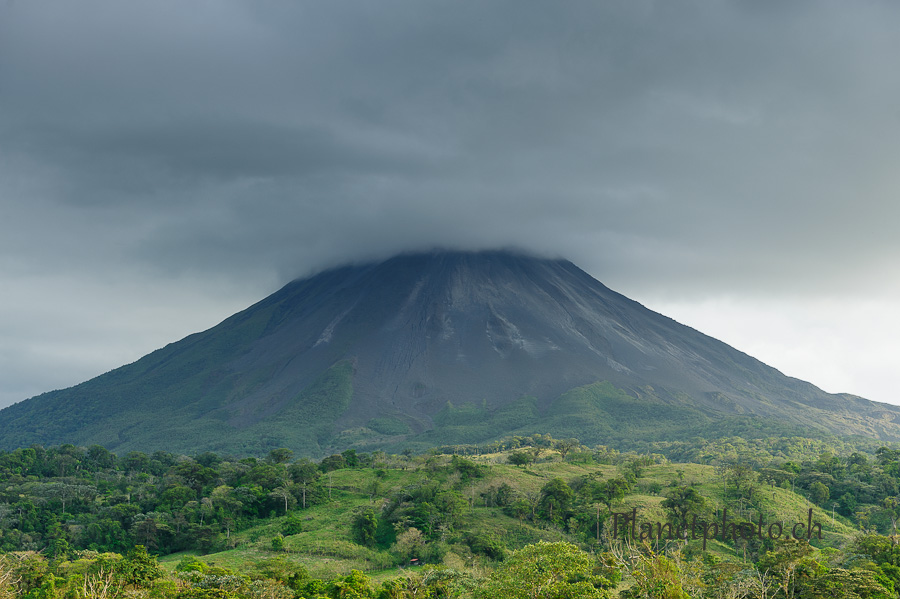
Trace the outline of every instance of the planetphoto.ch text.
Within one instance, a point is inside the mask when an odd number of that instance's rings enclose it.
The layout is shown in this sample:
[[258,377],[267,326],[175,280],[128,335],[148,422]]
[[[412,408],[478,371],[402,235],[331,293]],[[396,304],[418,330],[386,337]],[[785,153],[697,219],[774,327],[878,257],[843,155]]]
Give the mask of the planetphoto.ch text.
[[637,510],[635,507],[631,513],[613,513],[613,533],[616,538],[629,538],[635,541],[702,539],[704,551],[708,540],[720,539],[720,541],[757,538],[761,540],[766,538],[775,539],[792,537],[798,540],[810,540],[813,536],[822,540],[822,524],[812,520],[812,509],[808,510],[806,522],[797,522],[792,525],[774,522],[765,525],[761,514],[757,522],[745,521],[729,521],[727,508],[723,510],[721,520],[717,519],[713,521],[699,520],[695,514],[688,523],[687,517],[679,523],[639,522]]

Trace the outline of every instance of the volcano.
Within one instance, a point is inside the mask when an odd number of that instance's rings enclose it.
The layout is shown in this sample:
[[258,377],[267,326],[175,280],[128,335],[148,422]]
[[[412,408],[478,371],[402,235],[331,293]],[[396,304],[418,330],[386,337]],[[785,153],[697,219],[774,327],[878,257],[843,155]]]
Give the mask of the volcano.
[[729,433],[862,435],[883,440],[900,440],[900,409],[849,395],[833,395],[784,374],[723,343],[650,310],[609,289],[570,262],[503,251],[469,252],[436,251],[396,256],[385,261],[339,267],[291,283],[265,299],[208,330],[175,342],[137,361],[71,388],[42,394],[0,411],[0,444],[7,449],[33,444],[101,444],[112,450],[259,453],[282,446],[313,457],[353,447],[364,449],[487,442],[504,436],[545,433],[612,445],[697,435],[713,437]]

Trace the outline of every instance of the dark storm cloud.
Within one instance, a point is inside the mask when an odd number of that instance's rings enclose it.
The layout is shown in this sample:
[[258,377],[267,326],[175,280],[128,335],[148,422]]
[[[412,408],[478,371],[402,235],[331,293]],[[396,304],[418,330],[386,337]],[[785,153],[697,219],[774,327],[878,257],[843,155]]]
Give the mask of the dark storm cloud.
[[390,148],[367,147],[357,139],[352,142],[339,140],[334,132],[316,126],[292,127],[267,123],[240,122],[235,120],[211,121],[201,117],[182,121],[131,126],[124,124],[113,127],[76,130],[48,129],[37,135],[33,132],[10,131],[7,139],[12,147],[18,142],[65,170],[68,184],[73,187],[59,200],[73,203],[120,202],[161,190],[178,191],[223,181],[279,178],[286,179],[357,174],[402,172],[410,174],[423,167],[420,157],[412,154],[393,155]]
[[[852,205],[860,198],[896,213],[879,195],[890,191],[898,118],[887,99],[899,91],[890,65],[898,46],[889,24],[898,13],[887,3],[766,5],[747,2],[579,2],[553,7],[536,3],[212,3],[203,5],[90,2],[76,6],[57,3],[7,5],[4,23],[4,151],[47,169],[58,203],[73,205],[140,203],[159,228],[127,249],[170,268],[212,268],[273,261],[284,272],[314,267],[319,262],[436,243],[472,245],[523,244],[549,251],[579,254],[612,277],[626,276],[638,266],[698,282],[704,272],[718,279],[736,259],[752,269],[771,268],[779,256],[791,251],[806,269],[827,253],[837,269],[854,262],[820,243],[838,230],[893,248],[883,217],[873,224]],[[675,259],[662,261],[654,246]],[[792,271],[789,260],[773,268]]]
[[24,275],[82,275],[102,286],[127,271],[167,285],[178,279],[251,281],[261,293],[283,280],[346,260],[359,260],[434,245],[471,248],[513,246],[570,258],[620,290],[699,297],[716,290],[748,294],[854,292],[877,280],[898,255],[900,125],[897,27],[900,5],[888,1],[842,2],[677,1],[472,2],[305,2],[48,0],[0,4],[0,274],[12,286]]

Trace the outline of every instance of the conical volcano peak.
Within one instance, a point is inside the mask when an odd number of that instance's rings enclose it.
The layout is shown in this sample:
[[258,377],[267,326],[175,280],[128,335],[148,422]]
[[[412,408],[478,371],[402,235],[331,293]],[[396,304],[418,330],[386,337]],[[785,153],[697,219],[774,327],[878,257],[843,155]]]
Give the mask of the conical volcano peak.
[[[305,323],[317,322],[322,329],[315,342],[315,351],[327,353],[330,346],[347,343],[356,347],[365,346],[382,357],[375,364],[357,361],[358,369],[374,387],[366,401],[400,403],[408,414],[418,414],[427,401],[472,401],[476,387],[489,403],[501,403],[531,392],[544,402],[568,387],[544,379],[557,379],[550,371],[574,377],[585,357],[589,363],[576,380],[590,382],[597,357],[619,371],[628,370],[609,355],[609,341],[602,334],[614,334],[616,313],[609,309],[616,301],[630,309],[638,306],[605,288],[567,261],[542,259],[509,252],[442,252],[404,255],[349,270],[338,269],[292,284],[291,301],[300,311],[295,316]],[[309,289],[332,277],[340,279],[326,305],[309,305]],[[449,381],[458,377],[446,368],[466,368],[470,383]],[[414,399],[403,391],[415,388]],[[537,374],[548,370],[547,378]],[[425,413],[434,408],[426,404]]]
[[342,449],[482,442],[512,434],[549,433],[590,443],[614,444],[688,435],[719,436],[752,418],[754,430],[783,433],[802,429],[900,439],[897,408],[849,396],[831,396],[811,385],[788,377],[737,350],[652,311],[611,290],[568,261],[503,250],[474,252],[438,250],[400,255],[381,261],[337,267],[294,281],[267,298],[206,331],[184,338],[133,363],[69,389],[47,393],[0,411],[0,436],[7,447],[44,443],[101,444],[118,451],[139,450],[263,452],[279,446],[315,456]]

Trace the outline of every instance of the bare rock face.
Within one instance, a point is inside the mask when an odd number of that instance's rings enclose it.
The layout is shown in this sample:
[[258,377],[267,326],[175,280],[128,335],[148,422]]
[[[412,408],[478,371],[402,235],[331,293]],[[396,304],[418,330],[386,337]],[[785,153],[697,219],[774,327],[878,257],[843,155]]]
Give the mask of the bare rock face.
[[[378,263],[341,267],[299,280],[211,329],[174,343],[136,362],[72,388],[45,394],[0,411],[0,437],[6,447],[35,443],[100,443],[114,449],[253,452],[286,445],[313,454],[361,444],[367,447],[412,440],[432,428],[444,430],[433,440],[462,442],[520,432],[559,432],[598,442],[619,424],[640,432],[654,421],[665,430],[688,430],[690,419],[707,422],[742,414],[838,434],[860,434],[889,439],[899,438],[898,409],[852,396],[831,396],[807,383],[789,377],[724,344],[654,312],[608,289],[569,262],[496,251],[492,252],[438,252],[403,255]],[[449,407],[476,405],[473,427],[445,427]],[[518,420],[496,416],[528,404],[531,416]],[[620,395],[596,391],[600,381]]]

